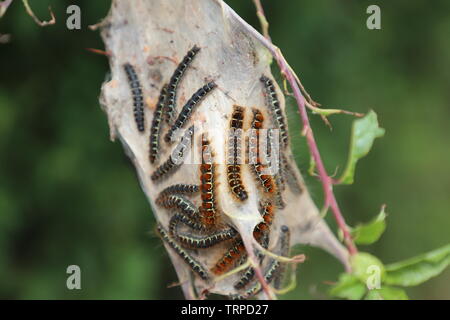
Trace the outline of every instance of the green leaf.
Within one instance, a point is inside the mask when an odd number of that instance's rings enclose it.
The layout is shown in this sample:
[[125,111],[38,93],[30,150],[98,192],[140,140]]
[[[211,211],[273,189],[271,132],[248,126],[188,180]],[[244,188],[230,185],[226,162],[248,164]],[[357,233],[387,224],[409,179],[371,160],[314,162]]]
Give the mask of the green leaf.
[[366,224],[362,224],[357,226],[351,230],[351,234],[356,244],[360,244],[365,245],[371,244],[377,241],[380,237],[386,228],[386,224],[385,220],[386,216],[383,206],[380,212],[377,217],[370,222]]
[[383,136],[385,132],[384,129],[379,127],[376,113],[371,110],[366,116],[353,122],[349,156],[345,170],[341,177],[338,181],[342,184],[352,184],[354,180],[355,167],[358,160],[368,154],[373,144],[374,139]]
[[346,273],[340,275],[338,283],[329,290],[329,294],[332,296],[345,299],[355,300],[359,300],[363,297],[366,292],[366,287],[358,278],[353,275]]
[[385,275],[385,269],[381,261],[377,258],[367,253],[363,252],[359,252],[359,253],[351,257],[352,274],[365,284],[368,283],[368,279],[371,283],[374,279],[374,277],[379,277],[379,281],[381,282]]
[[446,245],[446,246],[404,261],[392,264],[386,266],[386,274],[385,283],[387,284],[405,286],[414,286],[422,283],[439,274],[446,269],[446,268],[450,263],[450,244]]
[[368,294],[366,295],[365,300],[408,300],[408,297],[406,293],[403,289],[393,287],[383,286],[382,288],[378,289],[369,290]]

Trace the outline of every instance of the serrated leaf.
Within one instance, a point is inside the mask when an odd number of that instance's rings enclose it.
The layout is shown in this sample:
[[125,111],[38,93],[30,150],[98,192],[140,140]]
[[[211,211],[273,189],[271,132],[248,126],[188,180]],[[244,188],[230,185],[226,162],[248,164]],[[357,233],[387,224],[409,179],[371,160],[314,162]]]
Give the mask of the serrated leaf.
[[356,244],[360,244],[365,245],[371,244],[377,241],[380,237],[384,231],[386,227],[386,223],[385,221],[386,215],[383,207],[377,217],[370,222],[366,224],[362,224],[357,226],[351,230],[351,234]]
[[374,277],[378,277],[379,281],[384,280],[385,273],[385,269],[382,263],[379,259],[372,255],[368,253],[363,252],[359,252],[359,253],[351,257],[352,274],[365,284],[374,280]]
[[385,286],[379,289],[374,289],[369,291],[365,298],[365,300],[408,300],[408,297],[406,293],[403,289],[392,287]]
[[413,286],[420,284],[439,274],[449,266],[450,262],[450,244],[443,247],[407,260],[391,264],[386,266],[386,274],[385,283],[390,285]]
[[334,297],[353,300],[360,300],[364,295],[366,291],[366,287],[358,278],[353,275],[346,273],[340,275],[338,283],[329,290],[329,294]]
[[342,184],[353,184],[355,169],[357,161],[369,153],[375,138],[382,137],[386,133],[384,129],[379,127],[376,113],[371,110],[366,116],[353,122],[349,155],[346,167],[341,177],[338,181]]

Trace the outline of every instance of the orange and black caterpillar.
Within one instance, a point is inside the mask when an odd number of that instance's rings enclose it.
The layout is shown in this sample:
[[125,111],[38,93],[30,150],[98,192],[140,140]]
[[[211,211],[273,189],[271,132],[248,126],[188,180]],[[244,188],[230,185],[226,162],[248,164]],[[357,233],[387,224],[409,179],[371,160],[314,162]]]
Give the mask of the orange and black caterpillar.
[[[241,259],[246,256],[245,248],[243,242],[241,238],[234,240],[232,245],[224,255],[219,260],[211,270],[215,274],[219,275],[224,273],[228,271]],[[253,235],[258,242],[262,244],[267,241],[266,237],[270,236],[268,232],[273,220],[274,211],[274,207],[272,206],[271,202],[267,201],[260,205],[260,212],[263,218],[264,222],[259,223],[255,228]]]
[[133,66],[129,63],[124,63],[123,67],[127,76],[129,84],[131,89],[133,100],[133,111],[136,124],[138,131],[142,132],[145,131],[145,123],[144,106],[144,102],[142,90],[140,82],[136,72]]
[[196,91],[183,107],[174,123],[167,133],[164,138],[166,142],[170,142],[172,139],[175,132],[179,129],[183,127],[189,118],[195,106],[212,90],[218,86],[212,81],[211,81]]
[[176,147],[173,152],[166,161],[162,164],[152,173],[151,178],[152,181],[156,181],[166,176],[180,167],[184,161],[184,159],[190,147],[191,143],[191,139],[194,133],[194,126],[192,126],[188,129],[187,129],[179,144]]
[[268,106],[271,111],[274,120],[277,126],[280,131],[280,138],[283,145],[285,148],[288,144],[288,134],[286,122],[282,111],[280,105],[275,88],[271,79],[270,79],[263,74],[260,79],[264,86],[266,93]]
[[242,160],[241,156],[242,152],[242,133],[244,114],[244,110],[242,107],[235,105],[230,122],[230,135],[228,141],[228,152],[227,175],[228,183],[232,194],[240,200],[243,201],[248,198],[248,194],[243,184],[241,177],[241,164]]
[[253,111],[253,119],[251,124],[252,130],[251,136],[249,139],[249,161],[253,171],[256,177],[264,191],[268,193],[274,193],[276,188],[275,183],[272,176],[264,173],[267,169],[265,165],[262,164],[261,156],[262,150],[259,149],[261,136],[260,131],[263,127],[264,117],[262,113],[258,109],[254,108]]
[[202,223],[207,226],[212,226],[216,225],[218,216],[218,211],[216,207],[215,192],[215,166],[213,162],[213,157],[210,144],[208,139],[204,136],[202,136],[202,143],[201,147],[202,153],[202,162],[200,166],[201,177],[200,178],[200,186],[202,203],[199,209]]
[[209,279],[208,273],[203,266],[199,263],[193,258],[170,237],[161,225],[158,225],[157,230],[163,240],[181,257],[198,276],[205,281]]
[[177,88],[180,81],[184,73],[195,56],[200,50],[195,44],[187,53],[172,75],[168,85],[168,94],[167,98],[165,111],[166,117],[166,122],[170,124],[172,123],[175,115],[176,103]]
[[214,274],[219,275],[223,274],[231,269],[235,264],[242,256],[245,252],[245,247],[241,238],[234,240],[232,246],[228,250],[219,260],[211,270]]
[[154,163],[158,156],[159,151],[160,139],[160,134],[163,114],[164,110],[164,106],[167,95],[167,85],[164,85],[161,90],[161,91],[154,113],[151,127],[150,132],[150,146],[149,159],[151,163]]

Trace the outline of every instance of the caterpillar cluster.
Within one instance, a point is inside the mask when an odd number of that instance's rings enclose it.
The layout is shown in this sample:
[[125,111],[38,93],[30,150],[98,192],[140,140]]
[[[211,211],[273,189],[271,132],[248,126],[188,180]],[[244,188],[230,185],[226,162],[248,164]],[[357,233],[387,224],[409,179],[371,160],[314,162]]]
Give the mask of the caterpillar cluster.
[[[200,179],[196,184],[180,183],[170,184],[161,191],[155,201],[156,205],[168,212],[168,226],[158,224],[157,231],[162,239],[201,280],[210,281],[212,275],[220,275],[245,262],[247,254],[243,241],[238,232],[232,225],[228,224],[220,206],[217,195],[219,167],[214,161],[214,153],[207,131],[201,135],[201,161],[198,174]],[[246,108],[238,105],[233,105],[233,110],[229,117],[230,134],[227,139],[226,156],[226,176],[227,186],[234,200],[238,203],[242,203],[251,197],[244,184],[243,171],[251,169],[258,184],[258,195],[266,199],[260,203],[259,211],[263,220],[253,229],[253,237],[262,247],[267,249],[273,233],[272,228],[276,210],[285,206],[282,196],[286,183],[292,192],[300,194],[302,189],[284,154],[280,152],[281,162],[277,154],[274,159],[272,153],[278,150],[277,145],[279,141],[284,149],[288,144],[288,135],[286,122],[272,80],[262,74],[261,79],[269,113],[273,118],[266,122],[262,111],[256,107],[252,109],[253,118],[245,119]],[[187,127],[197,107],[218,85],[213,81],[209,81],[194,92],[177,114],[177,98],[179,86],[186,72],[200,51],[198,46],[194,45],[186,54],[169,79],[162,87],[153,114],[149,136],[149,161],[154,166],[150,176],[153,183],[161,183],[184,164],[187,154],[192,150],[192,140],[194,136],[194,125],[186,129],[168,158],[160,163],[161,139],[167,145],[173,142],[179,130]],[[133,67],[127,63],[124,67],[132,91],[135,121],[139,132],[145,132],[143,92],[138,77]],[[241,272],[233,287],[241,293],[230,296],[234,299],[248,299],[261,291],[261,285],[255,279],[255,270],[250,266]],[[256,254],[260,264],[264,269],[264,277],[267,282],[279,281],[283,266],[276,260],[265,257],[259,250]],[[206,250],[224,243],[225,249],[221,257],[213,264],[207,267],[194,258],[200,250]],[[284,254],[289,247],[289,229],[284,225],[279,231],[279,254]],[[251,128],[251,133],[247,141],[248,165],[243,160],[243,131],[246,126]],[[280,166],[280,170],[274,173],[269,170],[272,165]],[[265,144],[266,148],[259,147]]]

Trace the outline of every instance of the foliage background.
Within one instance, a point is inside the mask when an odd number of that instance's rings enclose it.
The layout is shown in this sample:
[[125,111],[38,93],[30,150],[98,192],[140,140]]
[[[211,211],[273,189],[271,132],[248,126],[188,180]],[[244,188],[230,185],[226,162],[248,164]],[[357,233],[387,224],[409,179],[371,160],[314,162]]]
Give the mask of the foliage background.
[[[51,5],[58,19],[55,26],[39,28],[25,12],[20,2],[15,1],[0,22],[0,33],[12,33],[12,42],[0,46],[0,298],[19,299],[47,299],[110,298],[132,299],[181,298],[179,288],[166,289],[167,284],[175,280],[175,275],[159,240],[152,233],[154,220],[131,165],[118,143],[110,143],[106,118],[98,104],[100,86],[108,69],[107,59],[83,50],[88,47],[103,48],[100,36],[87,28],[108,13],[109,1],[49,1],[30,2],[39,18],[48,19],[47,5]],[[385,138],[376,140],[372,152],[358,164],[355,185],[336,187],[338,199],[350,225],[366,221],[376,215],[383,202],[387,204],[388,228],[379,242],[366,249],[388,263],[398,261],[449,243],[450,209],[450,157],[448,120],[450,116],[450,41],[450,2],[445,0],[429,2],[422,0],[407,2],[319,0],[305,1],[263,2],[270,23],[273,41],[281,48],[312,96],[326,107],[341,107],[363,113],[372,108],[378,113],[380,125],[386,129]],[[308,254],[308,261],[299,268],[298,289],[284,297],[290,299],[307,298],[320,299],[326,297],[327,281],[335,281],[342,268],[332,257],[317,249],[299,247],[296,251]],[[316,116],[312,116],[312,124],[329,172],[344,166],[348,147],[352,118],[348,116],[332,116],[332,132]],[[407,293],[414,299],[450,299],[450,270]],[[309,160],[305,144],[299,133],[298,117],[292,105],[289,112],[296,157],[301,169],[306,172]],[[82,31],[68,31],[65,26],[65,8],[74,2],[82,9]],[[65,286],[66,267],[75,263],[82,268],[82,290],[68,291]],[[382,11],[382,30],[372,32],[366,28],[366,7],[371,4],[379,4]],[[259,27],[251,1],[233,0],[228,3],[249,22]],[[316,201],[321,202],[321,187],[313,177],[306,177],[308,185]]]

